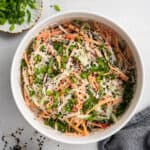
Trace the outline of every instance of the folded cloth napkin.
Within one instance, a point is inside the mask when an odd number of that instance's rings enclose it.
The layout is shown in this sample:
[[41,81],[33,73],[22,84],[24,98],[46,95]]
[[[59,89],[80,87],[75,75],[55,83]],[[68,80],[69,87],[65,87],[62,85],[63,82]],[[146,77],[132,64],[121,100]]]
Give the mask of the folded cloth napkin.
[[114,135],[109,138],[106,139],[98,143],[98,150],[150,150],[150,107],[147,108],[141,112],[135,115],[127,125],[122,129]]

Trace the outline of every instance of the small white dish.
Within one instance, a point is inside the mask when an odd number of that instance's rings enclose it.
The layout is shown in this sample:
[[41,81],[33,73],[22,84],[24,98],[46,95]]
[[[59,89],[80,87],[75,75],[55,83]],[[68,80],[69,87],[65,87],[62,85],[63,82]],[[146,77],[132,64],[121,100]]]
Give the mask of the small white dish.
[[[11,74],[11,87],[14,98],[15,101],[21,113],[28,122],[33,127],[38,131],[47,137],[61,142],[73,144],[85,144],[99,141],[104,139],[112,135],[118,131],[130,120],[134,113],[140,100],[140,98],[143,86],[143,77],[144,79],[142,62],[140,56],[140,55],[136,47],[130,38],[124,30],[123,30],[111,20],[98,14],[89,12],[64,12],[66,13],[61,13],[57,15],[52,16],[42,21],[30,30],[23,39],[18,47],[17,51],[16,52],[12,63]],[[108,128],[104,130],[100,130],[87,136],[83,137],[73,137],[67,136],[46,126],[35,117],[34,115],[26,105],[23,97],[20,83],[20,64],[22,57],[23,52],[28,46],[33,37],[35,37],[41,29],[51,24],[57,23],[68,19],[76,19],[74,18],[86,19],[90,19],[102,22],[113,29],[126,41],[130,48],[132,53],[133,57],[135,60],[137,71],[137,83],[135,91],[134,96],[127,110],[126,111],[116,123],[112,125]]]

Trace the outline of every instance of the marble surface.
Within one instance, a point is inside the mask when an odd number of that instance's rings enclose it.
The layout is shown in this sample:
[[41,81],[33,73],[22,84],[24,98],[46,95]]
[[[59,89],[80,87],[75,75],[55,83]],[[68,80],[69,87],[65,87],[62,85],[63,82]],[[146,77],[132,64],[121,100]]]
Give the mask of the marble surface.
[[[82,10],[98,12],[100,14],[107,16],[113,20],[118,24],[124,28],[136,44],[142,56],[145,74],[145,81],[143,93],[140,104],[137,111],[139,111],[146,107],[150,105],[150,97],[149,93],[150,85],[150,58],[149,60],[150,52],[149,36],[150,34],[150,10],[149,8],[150,4],[150,0],[114,0],[55,0],[44,0],[44,7],[42,16],[40,20],[57,13],[49,6],[57,3],[61,6],[61,11],[72,10]],[[32,142],[28,139],[31,135],[34,136],[34,130],[23,118],[17,108],[15,104],[11,93],[10,82],[10,71],[12,59],[18,45],[22,38],[26,33],[26,32],[20,34],[12,35],[0,32],[0,138],[4,134],[8,136],[8,134],[15,130],[19,127],[24,129],[22,137],[21,142],[25,142],[28,141],[29,146],[28,150],[32,149],[33,150],[37,150],[36,143],[36,139]],[[52,149],[59,150],[80,150],[78,149],[87,150],[96,150],[97,148],[96,143],[84,145],[73,145],[75,146],[60,143],[52,140],[46,140],[43,149],[45,150]],[[2,149],[5,143],[0,140],[0,149]]]

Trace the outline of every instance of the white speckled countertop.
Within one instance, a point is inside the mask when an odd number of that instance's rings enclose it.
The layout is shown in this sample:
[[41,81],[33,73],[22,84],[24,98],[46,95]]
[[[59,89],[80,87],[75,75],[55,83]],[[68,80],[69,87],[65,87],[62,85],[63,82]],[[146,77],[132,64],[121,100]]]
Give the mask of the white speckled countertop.
[[[149,92],[150,86],[150,58],[149,60],[150,54],[150,43],[149,39],[150,31],[150,0],[144,0],[113,0],[44,0],[44,7],[43,14],[41,20],[51,15],[57,13],[49,6],[56,3],[60,5],[61,11],[70,10],[84,10],[97,12],[111,18],[125,29],[136,44],[143,58],[143,61],[145,73],[145,83],[144,90],[140,104],[137,111],[139,111],[149,105],[150,105],[150,96]],[[34,135],[34,131],[32,127],[24,120],[17,108],[14,102],[11,93],[9,77],[10,79],[10,71],[12,59],[18,45],[22,38],[26,33],[26,32],[16,35],[12,35],[0,32],[0,138],[4,133],[7,137],[8,134],[15,131],[19,127],[24,129],[23,133],[21,137],[21,142],[23,143],[27,142],[29,146],[28,150],[38,150],[36,143],[36,135]],[[46,140],[42,150],[80,150],[78,149],[87,150],[96,150],[97,148],[96,143],[92,144],[84,145],[73,145],[75,146],[60,143],[50,140]],[[0,139],[0,149],[3,150],[4,143]],[[32,141],[28,139],[32,136],[34,138]],[[10,148],[8,147],[6,150]]]

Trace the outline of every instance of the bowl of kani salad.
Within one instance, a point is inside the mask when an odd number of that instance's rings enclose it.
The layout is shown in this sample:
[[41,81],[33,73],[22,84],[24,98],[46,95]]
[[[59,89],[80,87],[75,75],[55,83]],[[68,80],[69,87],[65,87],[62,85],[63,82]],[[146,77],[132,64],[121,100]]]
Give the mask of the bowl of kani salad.
[[93,13],[83,12],[66,12],[48,18],[41,22],[28,32],[21,42],[17,50],[13,60],[11,74],[11,86],[13,95],[16,103],[20,111],[26,120],[37,130],[47,137],[56,140],[67,143],[78,144],[82,144],[94,142],[104,139],[113,134],[123,127],[129,120],[135,111],[136,107],[139,102],[143,83],[143,73],[141,60],[137,49],[127,34],[117,25],[105,17]]

